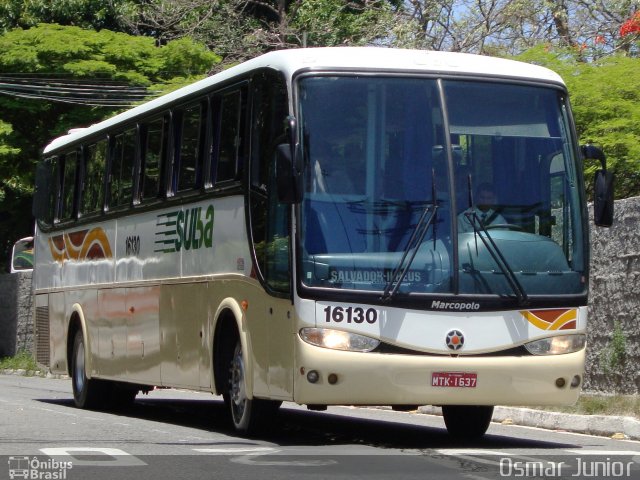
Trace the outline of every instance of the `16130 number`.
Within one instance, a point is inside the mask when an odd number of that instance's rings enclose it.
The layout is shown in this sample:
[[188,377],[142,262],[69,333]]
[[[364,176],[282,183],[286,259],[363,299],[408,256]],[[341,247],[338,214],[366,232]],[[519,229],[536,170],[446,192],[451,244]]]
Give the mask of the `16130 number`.
[[360,324],[366,322],[370,324],[375,324],[378,319],[378,312],[375,308],[364,309],[360,307],[354,307],[328,306],[324,309],[326,323],[333,322],[339,323],[343,322]]

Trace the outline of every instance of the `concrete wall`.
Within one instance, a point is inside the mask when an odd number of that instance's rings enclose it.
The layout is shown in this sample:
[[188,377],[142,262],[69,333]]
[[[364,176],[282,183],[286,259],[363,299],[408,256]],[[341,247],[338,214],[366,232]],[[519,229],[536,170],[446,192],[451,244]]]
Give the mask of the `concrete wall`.
[[33,300],[32,289],[32,272],[21,272],[17,273],[0,275],[0,358],[13,355],[20,350],[33,350],[33,313],[32,304]]
[[[589,391],[632,394],[640,394],[640,196],[615,202],[615,222],[612,228],[591,227],[592,255],[592,268],[587,360],[584,388]],[[31,287],[31,273],[0,275],[0,357],[13,355],[18,349],[33,349],[33,321]]]

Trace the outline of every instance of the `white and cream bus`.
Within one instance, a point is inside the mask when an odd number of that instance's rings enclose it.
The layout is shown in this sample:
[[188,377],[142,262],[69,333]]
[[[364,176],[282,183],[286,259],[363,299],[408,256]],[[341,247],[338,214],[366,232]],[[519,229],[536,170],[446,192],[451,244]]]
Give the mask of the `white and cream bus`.
[[589,256],[582,156],[605,159],[596,147],[578,148],[564,84],[557,75],[539,66],[464,54],[368,48],[298,49],[269,53],[89,127],[72,131],[46,146],[36,181],[35,290],[38,359],[54,372],[71,374],[76,405],[87,409],[131,402],[137,393],[157,386],[193,389],[223,395],[236,429],[251,433],[286,400],[321,410],[328,405],[390,405],[399,410],[422,404],[442,405],[447,430],[458,436],[482,436],[489,424],[494,405],[569,404],[577,399],[584,371]]

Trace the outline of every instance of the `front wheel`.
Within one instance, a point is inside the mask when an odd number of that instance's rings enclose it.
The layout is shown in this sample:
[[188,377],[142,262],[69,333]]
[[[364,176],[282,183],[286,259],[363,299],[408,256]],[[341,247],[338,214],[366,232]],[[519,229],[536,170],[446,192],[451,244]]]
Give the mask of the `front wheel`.
[[88,409],[100,407],[104,398],[105,389],[103,383],[95,379],[88,379],[86,375],[86,366],[85,361],[86,355],[86,351],[83,332],[79,329],[74,336],[73,351],[71,361],[72,385],[75,405],[80,408]]
[[246,391],[245,376],[246,372],[241,343],[238,339],[230,364],[229,373],[229,391],[224,397],[230,411],[232,421],[235,429],[239,432],[246,434],[253,434],[261,432],[273,419],[276,414],[281,402],[254,398],[249,400]]
[[442,406],[443,417],[449,434],[458,439],[472,440],[482,437],[486,432],[490,424],[494,408],[493,406],[471,406],[450,405],[446,406]]

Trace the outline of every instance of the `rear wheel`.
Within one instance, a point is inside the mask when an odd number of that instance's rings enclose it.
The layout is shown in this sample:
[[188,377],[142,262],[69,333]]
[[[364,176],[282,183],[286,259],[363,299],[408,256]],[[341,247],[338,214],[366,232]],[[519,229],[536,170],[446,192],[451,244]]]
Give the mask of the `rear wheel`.
[[250,434],[260,433],[273,419],[277,412],[281,402],[254,398],[250,400],[247,396],[245,378],[246,372],[241,343],[238,338],[231,360],[229,371],[229,390],[224,396],[225,402],[230,410],[231,418],[235,429],[241,433]]
[[90,409],[100,407],[104,399],[104,395],[107,391],[104,383],[96,379],[88,379],[86,375],[86,351],[83,332],[79,329],[75,334],[71,361],[72,385],[75,405],[80,408]]
[[476,439],[482,437],[486,432],[490,424],[494,407],[492,406],[469,406],[450,405],[446,406],[442,406],[443,417],[449,434],[458,439]]

